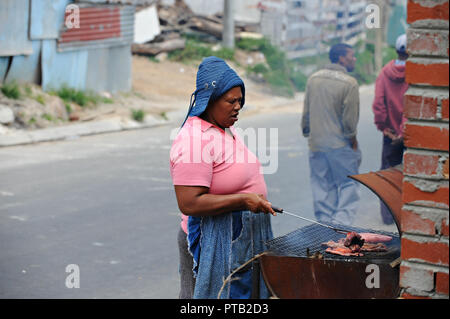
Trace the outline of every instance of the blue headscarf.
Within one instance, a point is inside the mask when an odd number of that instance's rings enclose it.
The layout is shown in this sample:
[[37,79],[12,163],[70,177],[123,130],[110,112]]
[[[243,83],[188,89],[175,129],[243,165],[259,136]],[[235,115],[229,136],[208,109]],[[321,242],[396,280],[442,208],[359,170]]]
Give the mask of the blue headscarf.
[[214,101],[231,89],[235,87],[241,87],[242,93],[242,100],[241,105],[243,108],[245,101],[245,87],[244,83],[234,70],[229,67],[225,61],[214,56],[209,56],[211,57],[204,58],[198,69],[196,84],[196,91],[192,94],[188,113],[182,125],[183,126],[188,117],[199,116],[205,111],[210,101]]

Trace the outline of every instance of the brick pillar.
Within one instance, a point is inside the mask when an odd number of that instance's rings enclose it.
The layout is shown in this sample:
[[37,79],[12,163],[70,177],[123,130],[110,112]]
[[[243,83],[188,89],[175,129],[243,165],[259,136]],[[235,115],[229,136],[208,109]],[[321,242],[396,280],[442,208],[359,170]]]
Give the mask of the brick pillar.
[[404,138],[407,149],[404,159],[403,204],[401,220],[402,238],[400,276],[401,296],[407,298],[449,298],[449,90],[449,0],[408,0],[408,17],[407,21],[410,26],[407,32],[409,58],[406,65],[406,81],[411,85],[405,96],[404,112],[408,120],[405,126]]

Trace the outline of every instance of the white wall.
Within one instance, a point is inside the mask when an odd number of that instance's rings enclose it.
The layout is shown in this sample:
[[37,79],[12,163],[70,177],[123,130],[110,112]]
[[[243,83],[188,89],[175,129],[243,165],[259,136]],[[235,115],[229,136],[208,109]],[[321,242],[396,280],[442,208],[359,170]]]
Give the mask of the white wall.
[[[235,6],[235,20],[238,21],[252,23],[259,23],[260,19],[260,13],[256,6],[260,0],[234,0]],[[223,11],[223,0],[184,0],[187,5],[196,13],[206,15],[212,15]],[[176,1],[172,0],[163,0],[162,3],[167,5],[171,5]]]

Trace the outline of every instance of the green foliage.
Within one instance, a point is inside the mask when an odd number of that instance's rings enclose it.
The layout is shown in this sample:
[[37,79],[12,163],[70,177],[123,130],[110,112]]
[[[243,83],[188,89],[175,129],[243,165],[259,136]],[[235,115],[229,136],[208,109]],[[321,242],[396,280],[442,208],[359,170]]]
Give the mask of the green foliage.
[[191,39],[187,39],[185,48],[181,50],[177,50],[170,52],[168,56],[170,60],[174,61],[185,62],[197,61],[201,60],[206,57],[211,56],[215,56],[221,58],[225,60],[234,60],[234,55],[235,51],[233,49],[225,48],[221,48],[217,50],[213,50],[212,45],[204,43],[199,42]]
[[132,111],[131,109],[132,114],[132,118],[136,121],[141,122],[143,122],[145,116],[145,112],[142,109],[138,110],[133,109]]
[[[375,74],[375,47],[373,43],[367,43],[361,40],[355,47],[357,61],[355,67],[353,74],[353,76],[357,79],[359,84],[368,84],[372,83],[376,80],[377,74]],[[397,58],[397,54],[394,48],[388,47],[383,49],[382,54],[383,54],[382,61],[383,66],[392,60]],[[374,38],[374,34],[368,33],[368,39]]]
[[29,86],[25,86],[24,89],[25,93],[27,97],[32,97],[33,93],[31,87]]
[[355,69],[353,75],[357,80],[359,84],[368,84],[373,83],[376,78],[376,76],[373,71],[374,67],[374,55],[370,50],[366,50],[361,53],[357,53],[356,56],[357,60],[355,65]]
[[74,103],[80,106],[84,107],[90,105],[96,105],[99,103],[105,103],[110,104],[114,102],[114,100],[110,98],[102,97],[99,95],[92,92],[82,91],[67,87],[63,87],[55,92],[50,93],[58,96],[66,103]]
[[269,40],[265,38],[261,39],[244,39],[237,41],[237,47],[243,50],[250,51],[258,51],[264,54],[267,64],[257,64],[254,66],[248,68],[248,72],[253,73],[262,74],[265,80],[271,87],[274,92],[281,95],[292,97],[296,91],[305,91],[307,77],[301,71],[295,71],[294,63],[288,60],[284,51],[271,44]]
[[70,114],[72,112],[72,108],[70,104],[71,103],[65,102],[65,107],[68,114]]
[[261,74],[265,75],[266,74],[270,71],[269,70],[266,65],[262,63],[259,63],[253,66],[250,66],[247,68],[248,72],[252,73]]
[[165,113],[164,111],[160,113],[160,115],[164,120],[168,121],[169,119],[166,112]]
[[151,62],[156,63],[160,63],[160,61],[154,56],[149,56],[148,58]]
[[268,44],[268,40],[264,38],[258,39],[247,38],[243,38],[238,41],[237,41],[236,45],[239,49],[247,51],[262,51],[264,47]]
[[63,87],[56,92],[57,95],[66,102],[72,102],[77,104],[81,106],[87,106],[90,102],[94,104],[96,104],[97,100],[92,95],[85,92],[74,89],[73,88]]
[[210,55],[214,55],[225,60],[228,60],[233,61],[234,59],[235,50],[234,49],[226,48],[220,48],[220,49],[216,51],[212,51],[212,54]]
[[291,80],[294,86],[297,91],[303,92],[306,90],[306,86],[308,78],[307,76],[302,73],[298,71],[296,71],[291,74]]
[[5,83],[0,89],[4,95],[8,98],[13,99],[20,99],[21,97],[21,93],[18,85],[14,82],[9,82],[11,83]]
[[383,53],[383,65],[385,65],[391,61],[395,59],[397,59],[398,55],[395,49],[396,48],[390,47],[386,47],[388,48],[384,48]]
[[45,97],[43,95],[39,94],[35,99],[36,99],[36,101],[43,105],[45,105]]
[[52,122],[50,121],[54,121],[54,119],[50,114],[46,113],[43,113],[41,117],[46,120]]
[[114,100],[110,98],[105,97],[101,97],[100,100],[102,103],[107,104],[113,104],[114,102]]
[[289,78],[285,72],[277,70],[273,71],[271,71],[266,74],[265,79],[275,93],[282,95],[291,97],[294,96],[294,91],[292,83],[291,83]]

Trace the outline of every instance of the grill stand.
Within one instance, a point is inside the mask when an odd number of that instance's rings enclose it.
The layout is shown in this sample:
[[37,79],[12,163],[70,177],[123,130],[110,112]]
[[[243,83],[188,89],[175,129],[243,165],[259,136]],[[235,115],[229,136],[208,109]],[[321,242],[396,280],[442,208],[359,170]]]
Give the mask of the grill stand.
[[[337,260],[328,260],[286,256],[264,255],[261,259],[261,268],[264,280],[270,292],[276,297],[284,299],[369,299],[373,298],[382,299],[389,299],[398,297],[400,291],[399,284],[399,267],[392,268],[389,264],[376,264],[348,262]],[[372,270],[375,266],[379,272],[379,286],[371,287],[378,282],[373,277],[377,275]]]
[[[399,284],[399,273],[400,241],[398,237],[389,246],[393,246],[389,253],[383,256],[367,254],[366,258],[331,257],[330,255],[324,254],[325,259],[315,259],[306,257],[306,248],[310,253],[319,252],[324,253],[319,243],[334,239],[325,235],[314,238],[312,234],[298,250],[295,242],[299,239],[294,237],[281,245],[273,241],[277,246],[272,253],[264,254],[260,259],[262,275],[269,290],[275,297],[284,298],[347,298],[351,299],[366,298],[377,298],[388,299],[398,297],[400,291]],[[403,179],[402,166],[392,168],[371,173],[350,176],[370,189],[386,204],[394,218],[399,234],[401,234],[400,220],[401,214],[402,181]],[[379,287],[371,287],[369,275],[376,276],[375,271],[379,276]],[[300,235],[309,237],[307,232]],[[372,275],[371,269],[376,269]]]

